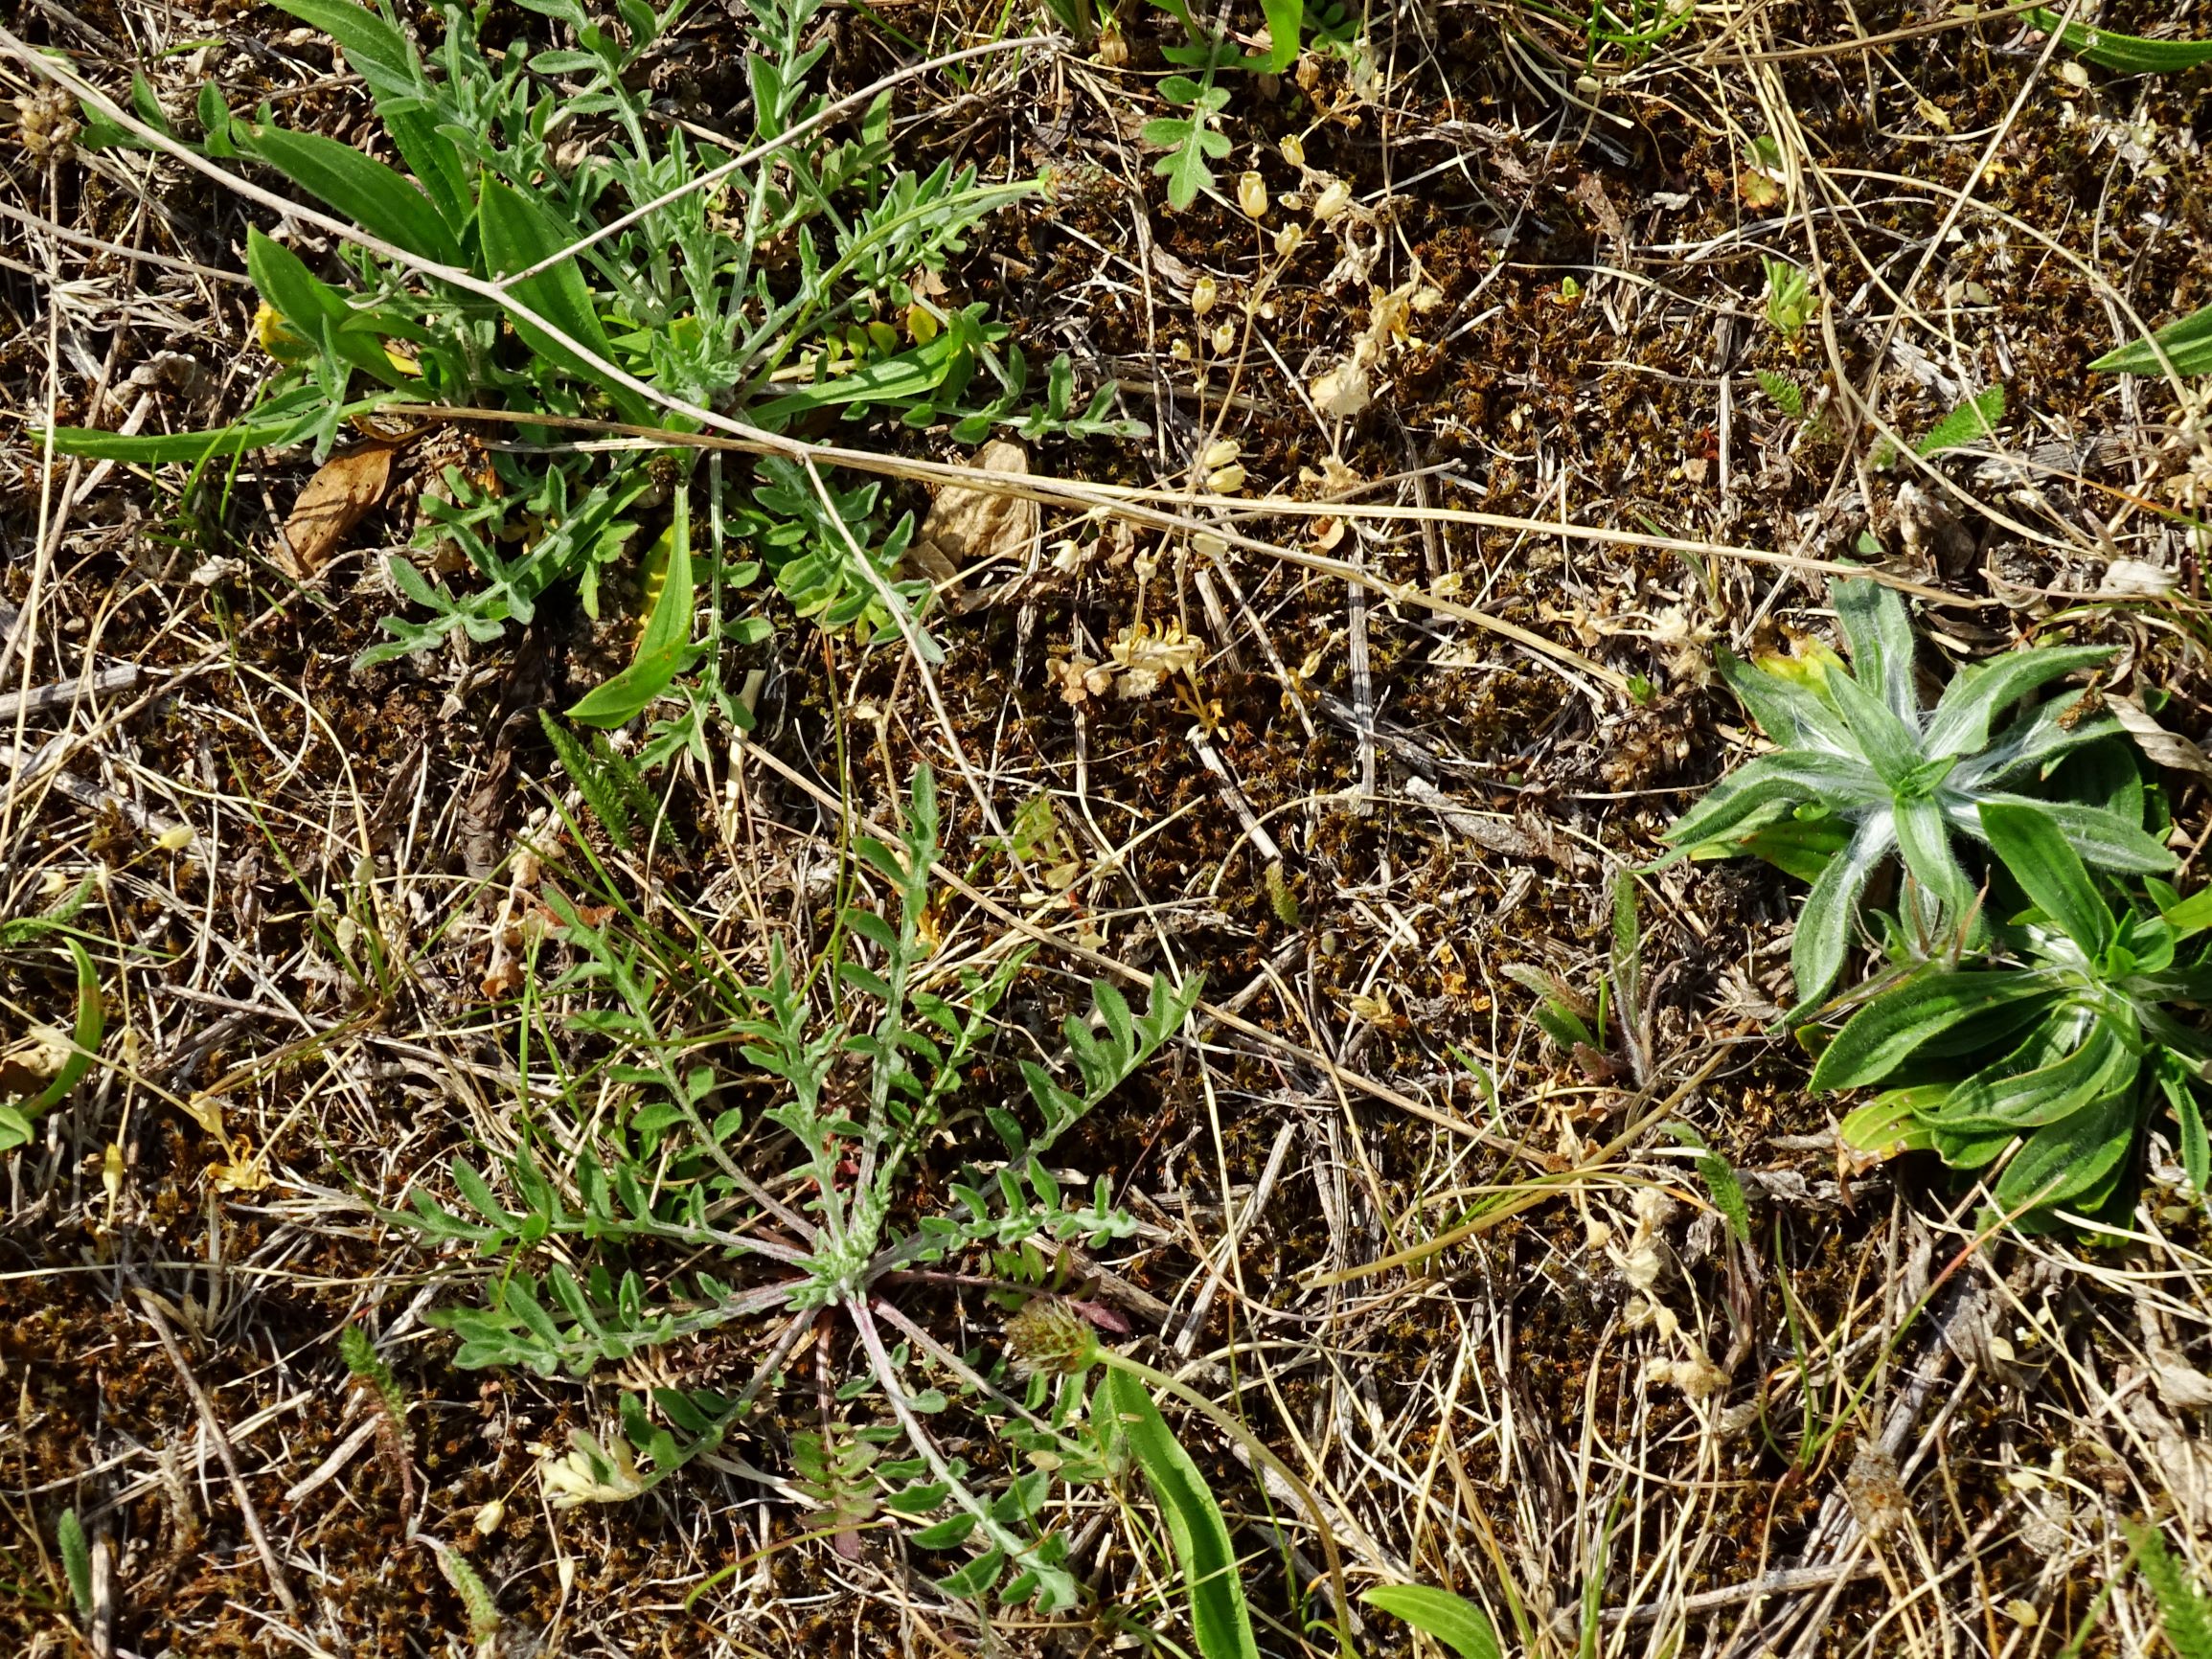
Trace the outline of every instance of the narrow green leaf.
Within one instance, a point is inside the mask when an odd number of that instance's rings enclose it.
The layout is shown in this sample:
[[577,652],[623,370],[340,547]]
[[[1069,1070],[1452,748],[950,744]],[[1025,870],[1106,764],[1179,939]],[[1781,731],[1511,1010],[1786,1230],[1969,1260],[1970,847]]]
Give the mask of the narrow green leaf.
[[1985,748],[1994,717],[2021,697],[2055,679],[2110,659],[2113,648],[2045,648],[2018,650],[1961,670],[1945,688],[1926,733],[1926,750],[1931,756],[1970,756]]
[[1910,712],[1901,715],[1871,689],[1876,683],[1864,676],[1836,674],[1830,677],[1828,688],[1857,741],[1857,746],[1891,793],[1911,788],[1925,762],[1916,719]]
[[2093,372],[2156,375],[2166,373],[2160,351],[2178,375],[2198,375],[2212,374],[2212,305],[2155,330],[2149,338],[2119,348],[2088,365]]
[[2093,959],[2111,941],[2116,925],[2110,908],[2098,893],[2084,862],[2048,814],[2030,807],[1984,803],[1979,817],[1992,846],[2031,900]]
[[1850,946],[1859,898],[1874,870],[1888,856],[1896,842],[1892,813],[1879,809],[1859,826],[1850,844],[1828,861],[1811,890],[1800,912],[1792,943],[1791,962],[1797,1006],[1801,1011],[1826,994],[1839,972]]
[[1937,1084],[1885,1091],[1870,1102],[1848,1114],[1836,1129],[1839,1143],[1873,1158],[1886,1159],[1906,1150],[1927,1149],[1931,1140],[1917,1123],[1921,1109],[1936,1107],[1949,1092],[1945,1085]]
[[[2132,1084],[2139,1070],[2140,1058],[2109,1022],[2099,1020],[2084,1041],[2049,1063],[2023,1069],[2013,1056],[1974,1074],[1951,1091],[1939,1109],[1924,1114],[1927,1122],[1950,1133],[2032,1129],[2058,1123]],[[2041,1045],[2033,1037],[2023,1048],[2040,1052]]]
[[2164,910],[2163,919],[2174,931],[2178,939],[2188,937],[2212,926],[2212,887],[2206,887],[2186,898],[2179,900]]
[[1849,644],[1853,672],[1861,687],[1877,694],[1899,719],[1910,721],[1916,718],[1917,698],[1913,684],[1914,639],[1903,598],[1887,586],[1865,579],[1839,580],[1832,585],[1831,599]]
[[75,1509],[63,1510],[57,1526],[57,1540],[72,1600],[80,1622],[88,1625],[94,1611],[91,1557],[86,1537]]
[[2052,11],[2038,9],[2027,13],[2027,22],[2045,33],[2059,32],[2067,50],[2099,66],[2125,74],[2178,73],[2212,60],[2212,40],[2150,39],[2064,20]]
[[1984,796],[1984,804],[2036,809],[2054,826],[2082,859],[2097,868],[2117,874],[2155,874],[2173,871],[2177,864],[2176,853],[2154,836],[2103,808],[2066,801],[2041,802],[2007,796]]
[[394,169],[342,143],[315,134],[266,125],[247,126],[240,123],[233,131],[244,149],[281,170],[285,176],[372,235],[422,257],[449,266],[464,261],[458,242],[431,200]]
[[2011,970],[1928,971],[1880,996],[1854,1014],[1822,1054],[1811,1080],[1814,1089],[1833,1090],[1861,1086],[1883,1079],[1926,1042],[1970,1018],[2015,1002],[2049,994],[2049,987],[2035,975]]
[[1870,766],[1854,759],[1800,749],[1756,758],[1722,781],[1666,830],[1664,839],[1673,847],[1686,849],[1720,840],[1748,821],[1754,813],[1773,805],[1819,801],[1837,808],[1887,803],[1889,796]]
[[373,330],[373,313],[355,310],[342,292],[315,277],[294,252],[250,227],[247,241],[247,269],[263,299],[306,340],[331,349],[343,361],[390,386],[408,378],[393,363]]
[[420,79],[419,59],[407,38],[376,12],[350,0],[272,0],[276,7],[335,40],[344,51],[348,63],[380,95],[411,90]]
[[1150,1487],[1166,1521],[1175,1558],[1185,1577],[1195,1646],[1202,1659],[1257,1659],[1258,1651],[1245,1602],[1240,1567],[1217,1502],[1198,1468],[1173,1434],[1141,1381],[1124,1371],[1109,1367],[1101,1380],[1093,1409],[1106,1413],[1105,1433],[1126,1444]]
[[1943,809],[1932,800],[1901,801],[1893,816],[1901,853],[1907,868],[1920,886],[1941,903],[1948,918],[1954,922],[1964,916],[1974,900],[1974,888],[1953,852]]
[[2059,1207],[2099,1189],[2133,1147],[2136,1113],[2131,1094],[2112,1097],[2062,1121],[2035,1131],[2000,1175],[1993,1195],[1997,1209],[2009,1214],[2032,1203],[2037,1211]]
[[696,651],[691,637],[694,620],[695,582],[690,544],[688,496],[680,483],[675,489],[673,520],[651,557],[666,557],[666,578],[629,667],[584,696],[566,712],[571,720],[604,728],[618,727],[642,713],[690,663]]
[[1257,74],[1281,75],[1298,57],[1305,0],[1261,0],[1269,37],[1268,53],[1245,55],[1242,65]]
[[[497,178],[486,176],[479,200],[479,222],[485,260],[494,276],[525,271],[568,250],[579,238],[572,227],[564,226],[538,204]],[[571,256],[508,289],[514,298],[603,361],[611,361],[614,353],[575,257]],[[592,383],[605,383],[604,374],[538,325],[514,317],[513,328],[532,348]],[[629,422],[645,423],[649,413],[643,401],[625,388],[606,384],[605,393]]]
[[77,977],[77,1007],[70,1057],[39,1094],[16,1104],[16,1110],[27,1119],[38,1116],[63,1102],[92,1067],[104,1032],[104,1011],[97,966],[81,944],[73,938],[64,942],[73,959]]
[[1463,1659],[1502,1659],[1502,1651],[1492,1621],[1482,1608],[1456,1595],[1431,1587],[1406,1584],[1375,1586],[1360,1596],[1365,1603],[1396,1617],[1455,1651]]

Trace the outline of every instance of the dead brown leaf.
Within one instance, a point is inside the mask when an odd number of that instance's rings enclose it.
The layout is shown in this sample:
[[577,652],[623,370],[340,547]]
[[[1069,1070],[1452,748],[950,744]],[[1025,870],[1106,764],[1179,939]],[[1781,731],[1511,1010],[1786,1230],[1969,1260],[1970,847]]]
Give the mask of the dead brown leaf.
[[1627,229],[1622,216],[1608,194],[1602,180],[1595,173],[1585,173],[1573,193],[1575,198],[1589,210],[1607,238],[1618,245],[1625,246],[1628,241]]
[[394,446],[366,442],[332,456],[303,488],[284,527],[276,555],[293,580],[309,578],[326,562],[359,520],[381,501],[390,485]]
[[2212,777],[2212,758],[2194,740],[2166,729],[2138,704],[2130,698],[2107,697],[2105,705],[2155,763],[2170,769],[2194,772],[2201,776]]
[[[988,561],[1003,559],[1024,564],[1037,545],[1040,525],[1039,507],[1033,501],[991,490],[949,484],[939,490],[911,550],[901,563],[901,575],[931,580],[950,609],[967,609],[977,601],[957,586],[957,580]],[[1027,454],[1018,444],[997,439],[983,445],[976,455],[972,470],[1026,477],[1029,470]]]
[[33,1026],[28,1035],[0,1049],[0,1099],[26,1097],[39,1092],[58,1075],[72,1056],[73,1049],[67,1034],[52,1027]]

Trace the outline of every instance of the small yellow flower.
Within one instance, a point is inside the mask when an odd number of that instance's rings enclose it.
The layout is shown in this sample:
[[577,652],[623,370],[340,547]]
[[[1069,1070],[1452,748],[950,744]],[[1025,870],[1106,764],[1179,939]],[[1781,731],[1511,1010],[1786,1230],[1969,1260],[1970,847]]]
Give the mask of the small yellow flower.
[[288,365],[300,363],[311,354],[312,349],[308,342],[292,329],[273,307],[264,301],[258,306],[253,327],[257,341],[271,357]]

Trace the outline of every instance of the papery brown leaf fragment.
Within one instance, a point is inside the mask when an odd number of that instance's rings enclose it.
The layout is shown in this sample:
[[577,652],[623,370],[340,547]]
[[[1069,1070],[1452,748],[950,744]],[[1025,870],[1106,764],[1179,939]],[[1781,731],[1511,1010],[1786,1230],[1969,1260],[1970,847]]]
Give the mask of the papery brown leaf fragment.
[[312,576],[331,557],[363,516],[380,503],[390,484],[394,447],[384,443],[365,443],[331,457],[302,489],[285,525],[275,557],[294,580]]
[[2104,704],[2134,739],[2145,755],[2155,764],[2171,769],[2194,772],[2201,776],[2212,777],[2212,760],[2200,745],[2187,737],[2167,730],[2132,699],[2109,696]]
[[[949,484],[939,490],[909,553],[901,562],[901,575],[925,578],[937,585],[944,602],[956,611],[971,607],[978,600],[951,583],[987,561],[1005,559],[1022,565],[1038,543],[1040,527],[1039,506],[1033,500],[992,490]],[[984,444],[974,457],[973,470],[1026,478],[1029,471],[1027,453],[1013,442],[995,440]]]

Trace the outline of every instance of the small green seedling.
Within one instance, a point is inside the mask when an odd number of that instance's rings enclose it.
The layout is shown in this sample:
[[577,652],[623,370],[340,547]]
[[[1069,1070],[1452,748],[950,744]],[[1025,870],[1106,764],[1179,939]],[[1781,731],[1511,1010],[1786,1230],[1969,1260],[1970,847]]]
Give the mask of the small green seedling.
[[1765,274],[1764,313],[1769,325],[1787,340],[1794,341],[1802,334],[1815,308],[1809,275],[1802,268],[1784,261],[1765,257],[1762,261]]

